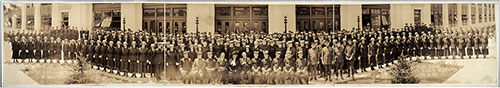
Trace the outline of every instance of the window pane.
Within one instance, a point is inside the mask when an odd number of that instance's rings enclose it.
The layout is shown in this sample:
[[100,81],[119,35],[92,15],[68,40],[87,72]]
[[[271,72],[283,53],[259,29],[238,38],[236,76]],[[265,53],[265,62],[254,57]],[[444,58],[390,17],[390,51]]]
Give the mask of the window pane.
[[298,7],[296,13],[297,11],[297,15],[302,16],[309,16],[310,11],[309,8],[310,7]]
[[254,6],[253,11],[254,16],[267,16],[268,12],[267,14],[268,11],[266,7],[255,7]]
[[331,16],[332,14],[333,16],[333,7],[327,7],[327,15]]
[[157,15],[160,16],[164,16],[164,9],[160,8],[159,8],[157,12]]

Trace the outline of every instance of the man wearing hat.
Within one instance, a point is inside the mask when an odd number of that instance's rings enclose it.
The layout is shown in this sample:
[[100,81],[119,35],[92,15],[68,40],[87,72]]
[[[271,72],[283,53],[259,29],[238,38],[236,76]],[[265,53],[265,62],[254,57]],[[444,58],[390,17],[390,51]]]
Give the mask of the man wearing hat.
[[332,68],[331,64],[332,66],[332,59],[331,54],[332,54],[329,49],[330,49],[328,45],[324,44],[323,45],[322,43],[321,48],[322,46],[320,54],[321,59],[320,57],[323,66],[324,68],[324,74],[323,74],[326,78],[325,82],[326,81],[329,81],[330,79],[330,83],[332,81],[331,77],[331,73],[330,69]]

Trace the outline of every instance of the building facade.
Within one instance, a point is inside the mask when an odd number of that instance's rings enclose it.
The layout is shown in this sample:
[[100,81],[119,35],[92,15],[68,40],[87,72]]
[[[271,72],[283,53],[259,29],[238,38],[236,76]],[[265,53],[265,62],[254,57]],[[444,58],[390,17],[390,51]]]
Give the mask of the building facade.
[[162,33],[180,33],[207,32],[225,34],[247,32],[252,31],[257,32],[272,33],[288,31],[312,32],[329,32],[337,30],[351,30],[356,28],[367,30],[384,28],[385,29],[402,28],[407,24],[424,24],[432,26],[456,29],[462,28],[464,29],[476,27],[486,24],[495,24],[498,11],[498,5],[495,3],[459,3],[427,4],[422,3],[414,4],[407,4],[403,3],[397,4],[292,4],[226,4],[192,3],[185,4],[173,3],[25,3],[21,4],[10,4],[16,6],[21,11],[4,13],[4,22],[9,22],[3,27],[9,27],[14,29],[29,30],[50,29],[56,27],[64,26],[75,27],[81,30],[86,30],[98,28],[103,28],[113,30],[121,30],[142,31]]

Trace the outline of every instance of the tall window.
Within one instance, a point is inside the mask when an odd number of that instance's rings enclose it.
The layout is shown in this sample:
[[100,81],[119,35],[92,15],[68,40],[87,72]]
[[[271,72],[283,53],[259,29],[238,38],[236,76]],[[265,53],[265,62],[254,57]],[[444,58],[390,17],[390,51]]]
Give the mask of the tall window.
[[449,13],[448,14],[449,18],[448,16],[450,26],[452,27],[456,27],[458,17],[457,19],[457,4],[449,4],[448,11]]
[[42,20],[40,21],[42,21],[41,24],[41,29],[51,29],[52,21],[51,23],[52,18],[51,15],[52,5],[49,3],[42,3],[41,6],[41,12],[40,10]]
[[471,4],[471,24],[475,24],[476,22],[476,4]]
[[300,32],[329,32],[333,31],[333,18],[334,10],[333,5],[297,5],[296,8],[296,15],[297,15],[296,19],[297,30]]
[[442,19],[442,4],[431,4],[431,22],[432,26],[441,26],[443,24]]
[[462,18],[462,24],[464,25],[468,25],[468,21],[467,23],[468,19],[468,16],[467,18],[468,12],[468,4],[462,4],[461,8],[462,10],[461,9],[462,16],[461,14]]
[[215,25],[216,24],[215,32],[221,34],[242,33],[247,33],[252,31],[258,33],[262,33],[260,32],[267,33],[268,31],[268,9],[267,5],[216,5],[215,11],[216,19]]

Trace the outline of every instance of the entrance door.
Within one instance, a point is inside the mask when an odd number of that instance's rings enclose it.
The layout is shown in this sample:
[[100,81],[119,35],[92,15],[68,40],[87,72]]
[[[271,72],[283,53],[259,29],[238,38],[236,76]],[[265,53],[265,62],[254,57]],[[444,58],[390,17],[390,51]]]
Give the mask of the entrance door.
[[250,23],[249,25],[250,21],[248,20],[235,20],[234,23],[234,28],[233,26],[234,30],[233,29],[232,33],[237,33],[237,34],[241,33],[245,33],[249,32],[250,28]]
[[155,24],[157,24],[156,29],[157,30],[152,31],[158,33],[162,33],[164,29],[164,24],[163,26],[164,22],[165,21],[159,21]]
[[297,23],[297,28],[299,32],[306,32],[310,31],[310,29],[309,20],[298,20]]
[[228,34],[229,31],[231,27],[230,22],[230,20],[217,20],[216,23],[216,30],[215,28],[217,34],[218,33],[223,35]]
[[148,21],[144,21],[144,29],[141,31],[150,32],[151,32],[156,29],[156,21],[154,20],[146,20]]
[[174,33],[180,33],[178,34],[186,33],[186,21],[182,20],[175,20],[177,21],[173,21],[173,29]]

